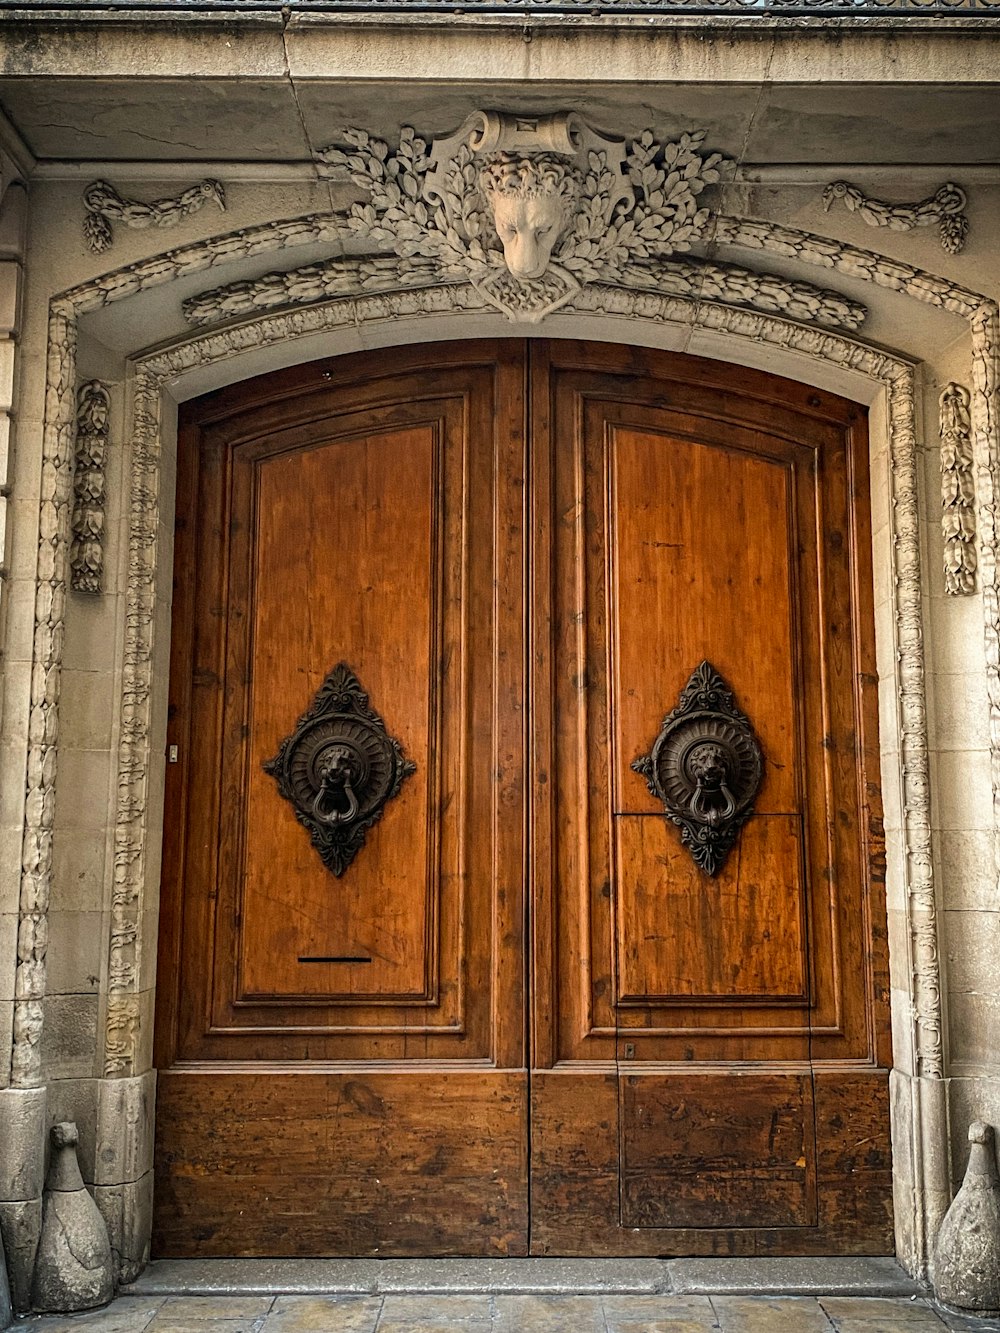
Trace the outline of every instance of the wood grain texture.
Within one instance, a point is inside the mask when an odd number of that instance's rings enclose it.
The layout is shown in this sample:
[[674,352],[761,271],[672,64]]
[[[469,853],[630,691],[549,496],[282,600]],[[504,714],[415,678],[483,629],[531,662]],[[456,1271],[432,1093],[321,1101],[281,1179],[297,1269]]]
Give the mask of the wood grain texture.
[[164,1144],[157,1161],[154,1253],[182,1256],[411,1255],[456,1254],[507,1255],[525,1252],[527,1228],[525,1137],[525,1073],[438,1071],[435,1076],[368,1071],[336,1074],[302,1073],[296,1075],[168,1072],[159,1076],[158,1129]]
[[[864,418],[852,404],[800,384],[678,355],[593,344],[509,341],[427,346],[313,363],[215,393],[181,412],[169,741],[181,747],[168,779],[156,1048],[159,1070],[155,1247],[159,1254],[783,1254],[887,1252],[892,1246],[887,1098],[888,998]],[[348,661],[417,768],[342,880],[327,873],[263,767],[337,660]],[[630,763],[647,750],[693,668],[706,657],[725,675],[760,736],[767,765],[755,812],[716,878],[699,871]],[[302,964],[300,957],[335,955],[371,962]]]

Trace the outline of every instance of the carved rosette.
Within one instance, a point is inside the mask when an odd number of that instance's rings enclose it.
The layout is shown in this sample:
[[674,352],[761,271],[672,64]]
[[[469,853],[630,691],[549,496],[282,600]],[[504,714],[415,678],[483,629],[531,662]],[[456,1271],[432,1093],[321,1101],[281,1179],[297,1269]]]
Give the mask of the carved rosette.
[[326,867],[339,879],[363,846],[368,829],[380,819],[388,801],[397,796],[403,781],[417,769],[414,762],[405,758],[399,741],[388,734],[381,716],[371,708],[368,697],[353,671],[342,661],[330,672],[307,711],[299,718],[295,731],[282,742],[274,758],[263,763],[264,769],[275,778],[282,797],[289,801]]
[[665,717],[650,753],[634,760],[631,768],[645,777],[651,794],[663,802],[666,817],[681,828],[682,843],[688,847],[697,865],[712,877],[721,870],[743,824],[749,817],[763,778],[763,753],[748,717],[736,706],[731,689],[711,664],[704,660],[693,672],[681,694],[677,707]]

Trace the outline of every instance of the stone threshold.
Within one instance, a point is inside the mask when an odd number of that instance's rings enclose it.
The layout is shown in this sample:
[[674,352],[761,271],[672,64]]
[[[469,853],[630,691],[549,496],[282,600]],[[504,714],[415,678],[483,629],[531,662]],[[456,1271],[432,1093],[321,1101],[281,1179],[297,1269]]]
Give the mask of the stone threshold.
[[164,1259],[151,1262],[135,1282],[123,1288],[121,1294],[148,1296],[184,1295],[335,1294],[527,1294],[620,1295],[695,1294],[903,1297],[923,1295],[927,1292],[891,1258],[845,1257],[790,1258],[656,1259],[563,1258],[307,1259]]

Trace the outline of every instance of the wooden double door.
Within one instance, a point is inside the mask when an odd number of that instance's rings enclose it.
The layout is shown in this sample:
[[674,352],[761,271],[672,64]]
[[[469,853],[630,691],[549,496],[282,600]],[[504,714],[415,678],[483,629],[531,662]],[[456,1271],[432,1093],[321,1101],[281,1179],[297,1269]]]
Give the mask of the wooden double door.
[[[826,393],[748,370],[672,354],[582,343],[504,340],[387,351],[300,366],[190,403],[181,414],[167,795],[156,1044],[158,1083],[154,1254],[171,1255],[374,1255],[879,1253],[891,1251],[887,995],[867,509],[867,441],[863,410]],[[751,724],[763,757],[763,783],[722,867],[709,875],[632,762],[647,754],[700,663],[716,669]],[[350,856],[342,846],[359,808],[368,820]]]

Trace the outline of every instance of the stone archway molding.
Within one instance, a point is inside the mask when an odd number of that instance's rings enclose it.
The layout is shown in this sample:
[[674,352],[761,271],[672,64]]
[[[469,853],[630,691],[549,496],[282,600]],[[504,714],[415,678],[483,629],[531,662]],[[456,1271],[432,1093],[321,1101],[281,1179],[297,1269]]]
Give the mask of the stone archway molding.
[[[913,1196],[896,1202],[905,1219],[899,1249],[910,1268],[923,1272],[934,1232],[950,1198],[938,920],[933,876],[919,541],[915,383],[913,362],[845,336],[758,310],[679,295],[595,282],[575,293],[563,312],[626,322],[639,342],[644,328],[675,324],[723,335],[734,343],[792,353],[863,376],[885,395],[891,463],[894,657],[897,663],[899,776],[903,850],[901,877],[907,912],[913,1088],[901,1103],[910,1124],[896,1133]],[[482,313],[491,304],[472,283],[454,282],[315,302],[196,335],[169,348],[136,359],[130,388],[131,454],[130,527],[123,655],[105,1047],[107,1133],[125,1102],[149,1096],[148,1074],[141,1066],[138,982],[141,916],[146,904],[153,638],[163,389],[200,368],[330,331],[405,319]],[[167,252],[73,288],[51,302],[40,515],[11,1088],[29,1091],[42,1086],[40,1045],[58,736],[58,707],[72,506],[78,320],[84,314],[175,279],[223,265],[232,258],[274,252],[317,241],[339,244],[340,223],[326,213],[243,230]],[[1000,475],[996,387],[998,331],[996,304],[938,277],[838,242],[769,224],[719,217],[715,237],[720,244],[773,251],[866,279],[967,318],[970,330],[972,399],[995,794],[1000,776],[1000,607],[998,603],[996,498]],[[123,1193],[109,1222],[126,1278],[142,1266],[142,1229],[133,1202]]]

